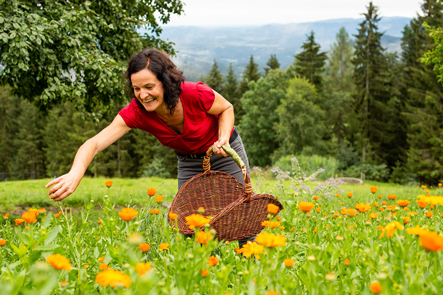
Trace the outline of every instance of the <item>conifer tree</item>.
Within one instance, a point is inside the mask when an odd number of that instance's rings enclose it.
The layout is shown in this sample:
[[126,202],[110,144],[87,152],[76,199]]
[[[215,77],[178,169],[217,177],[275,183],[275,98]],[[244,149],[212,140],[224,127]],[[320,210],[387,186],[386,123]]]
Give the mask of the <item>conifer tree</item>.
[[405,66],[402,77],[402,96],[405,97],[407,110],[405,114],[408,119],[408,143],[410,147],[408,151],[408,165],[411,170],[418,175],[420,181],[430,183],[441,180],[443,176],[441,169],[442,158],[441,153],[441,147],[443,143],[443,115],[441,111],[443,107],[443,88],[437,77],[432,65],[421,64],[421,59],[426,52],[434,48],[434,44],[422,25],[425,22],[432,27],[443,27],[443,4],[435,0],[425,0],[422,5],[422,14],[413,19],[409,25],[405,27],[402,45],[402,58]]
[[378,31],[378,23],[380,19],[378,15],[378,9],[370,1],[367,12],[363,14],[365,18],[363,22],[359,24],[358,34],[356,35],[355,56],[352,62],[355,68],[354,73],[354,79],[356,90],[354,97],[355,110],[359,124],[358,129],[358,140],[362,155],[362,161],[374,161],[378,163],[383,162],[383,156],[379,145],[388,140],[391,135],[387,133],[386,126],[386,122],[390,117],[389,111],[395,111],[387,109],[387,102],[391,98],[389,77],[388,64],[384,53],[385,49],[381,45],[381,38],[383,34]]
[[295,73],[301,77],[306,78],[312,85],[316,86],[317,90],[321,89],[323,68],[325,64],[327,57],[326,52],[320,52],[321,46],[315,42],[314,33],[315,32],[311,31],[310,35],[307,36],[307,40],[302,46],[303,50],[295,56],[294,64],[291,67]]
[[351,104],[351,95],[354,91],[353,74],[353,66],[351,61],[353,56],[354,49],[353,47],[354,43],[343,26],[336,36],[336,40],[331,48],[331,52],[326,69],[327,74],[325,78],[324,93],[326,103],[325,108],[328,114],[326,126],[332,126],[331,132],[335,133],[338,148],[342,143],[345,131],[345,127],[352,109]]
[[222,89],[222,93],[223,97],[229,101],[233,105],[235,114],[235,124],[239,124],[241,118],[243,114],[243,111],[240,99],[239,91],[238,87],[237,76],[236,76],[231,62],[230,64],[229,69],[224,79],[224,84]]
[[206,84],[214,90],[219,93],[221,93],[223,85],[223,76],[218,68],[218,64],[214,58],[214,63],[207,77],[204,79],[204,83]]
[[280,64],[277,59],[276,54],[271,54],[271,56],[267,63],[267,66],[269,67],[264,67],[265,73],[265,77],[268,74],[269,70],[273,69],[277,69],[280,68]]
[[245,69],[243,73],[243,78],[240,84],[240,94],[243,95],[248,89],[249,91],[248,84],[249,82],[253,81],[257,81],[261,76],[258,69],[258,64],[254,62],[253,54],[252,56],[251,54],[249,63],[247,64]]

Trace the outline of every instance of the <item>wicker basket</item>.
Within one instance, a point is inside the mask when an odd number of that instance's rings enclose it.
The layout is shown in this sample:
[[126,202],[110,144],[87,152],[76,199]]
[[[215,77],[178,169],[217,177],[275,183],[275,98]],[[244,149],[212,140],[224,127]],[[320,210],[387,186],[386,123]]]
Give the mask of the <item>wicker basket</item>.
[[[197,175],[190,179],[181,187],[173,201],[169,211],[178,215],[177,222],[180,233],[186,235],[190,235],[194,234],[194,230],[189,229],[185,219],[188,215],[197,214],[198,207],[203,207],[205,211],[203,214],[205,217],[212,216],[210,223],[210,227],[216,230],[216,237],[218,240],[231,241],[248,237],[260,233],[264,227],[261,223],[268,218],[267,205],[271,203],[277,206],[282,210],[283,206],[276,198],[268,194],[257,194],[252,191],[251,179],[247,173],[245,165],[236,152],[231,147],[223,146],[224,150],[233,158],[242,170],[244,177],[245,185],[229,174],[218,171],[210,171],[210,158],[212,155],[212,146],[207,152],[203,162],[204,172]],[[175,226],[175,220],[169,220],[170,226]]]

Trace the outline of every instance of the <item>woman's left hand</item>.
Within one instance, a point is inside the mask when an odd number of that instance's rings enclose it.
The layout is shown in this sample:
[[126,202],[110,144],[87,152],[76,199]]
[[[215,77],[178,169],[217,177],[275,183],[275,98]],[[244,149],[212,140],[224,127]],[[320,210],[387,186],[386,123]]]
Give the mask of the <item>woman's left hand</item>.
[[219,138],[219,140],[214,143],[213,146],[213,151],[216,155],[225,157],[228,156],[228,155],[221,146],[225,145],[229,147],[230,147],[228,138]]

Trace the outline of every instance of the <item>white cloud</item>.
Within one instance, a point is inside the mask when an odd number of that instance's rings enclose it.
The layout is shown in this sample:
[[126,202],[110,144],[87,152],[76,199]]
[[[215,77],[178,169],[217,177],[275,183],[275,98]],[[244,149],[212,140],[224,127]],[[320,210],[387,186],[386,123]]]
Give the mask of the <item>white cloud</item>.
[[[303,0],[185,0],[185,15],[179,16],[172,16],[169,25],[174,26],[224,26],[247,25],[262,25],[272,23],[296,23],[341,18],[361,18],[361,13],[365,12],[370,1],[364,0],[313,0],[309,1]],[[382,16],[396,16],[415,17],[417,13],[421,11],[420,6],[423,1],[415,0],[374,0],[373,4],[379,7],[379,14]]]

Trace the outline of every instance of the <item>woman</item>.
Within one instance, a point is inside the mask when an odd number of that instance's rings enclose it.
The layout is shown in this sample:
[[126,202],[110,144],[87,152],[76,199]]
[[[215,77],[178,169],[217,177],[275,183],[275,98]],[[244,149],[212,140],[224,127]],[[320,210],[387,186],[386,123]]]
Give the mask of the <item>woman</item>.
[[163,145],[173,148],[178,156],[178,181],[179,188],[189,179],[203,171],[202,164],[204,154],[211,145],[216,156],[211,157],[211,169],[228,173],[235,177],[244,184],[243,175],[239,167],[222,149],[222,145],[231,146],[239,155],[245,163],[249,174],[249,163],[240,136],[234,126],[234,113],[233,106],[220,95],[202,83],[184,82],[183,73],[175,66],[166,53],[155,49],[145,49],[129,60],[126,76],[134,97],[129,105],[121,110],[111,124],[81,146],[76,155],[70,172],[49,182],[46,187],[54,185],[49,191],[50,198],[56,201],[62,200],[74,192],[95,155],[106,148],[133,128],[142,129],[154,135]]

